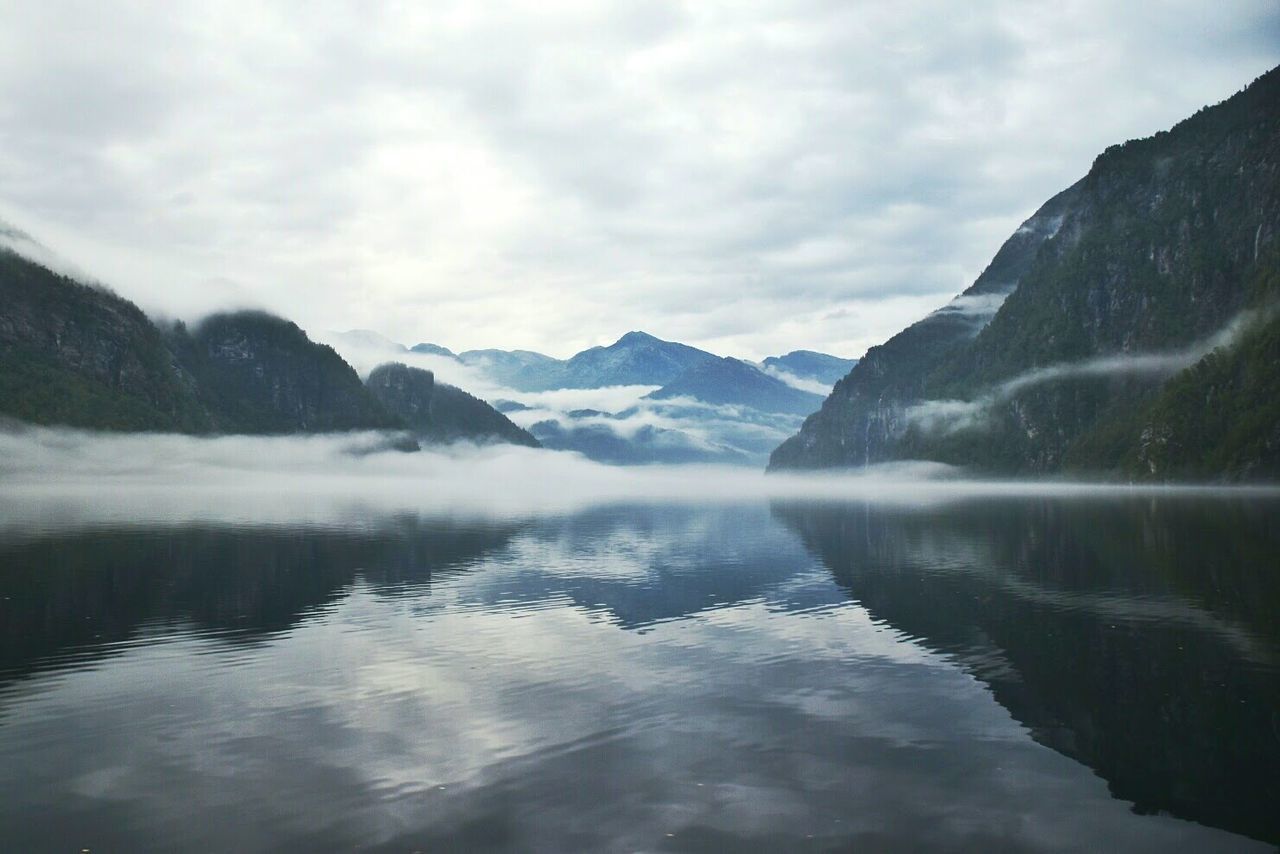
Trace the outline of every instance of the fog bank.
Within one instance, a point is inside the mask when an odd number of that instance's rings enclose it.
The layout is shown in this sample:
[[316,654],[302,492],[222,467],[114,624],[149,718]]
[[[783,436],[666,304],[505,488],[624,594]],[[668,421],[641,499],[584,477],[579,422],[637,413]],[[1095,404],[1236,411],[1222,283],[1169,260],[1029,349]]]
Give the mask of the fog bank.
[[908,407],[905,414],[908,420],[931,432],[952,432],[984,426],[991,408],[1032,387],[1064,380],[1118,376],[1168,377],[1190,367],[1215,350],[1231,348],[1247,330],[1271,317],[1277,308],[1273,306],[1263,309],[1242,311],[1213,335],[1180,350],[1144,353],[1120,353],[1072,362],[1064,362],[1030,370],[1002,382],[987,393],[973,400],[927,400]]
[[375,523],[390,514],[467,518],[521,518],[572,513],[592,505],[636,502],[693,503],[756,502],[776,499],[847,501],[924,505],[988,495],[1202,494],[1210,488],[1101,486],[1088,484],[981,481],[961,480],[959,470],[935,463],[906,463],[842,473],[765,475],[759,471],[729,466],[671,466],[617,467],[591,463],[578,455],[504,445],[483,447],[456,445],[409,454],[384,450],[389,436],[378,433],[277,437],[236,436],[205,438],[167,434],[97,434],[58,428],[12,428],[0,431],[0,534],[32,537],[51,530],[94,525],[196,523],[260,525],[301,524],[349,527]]

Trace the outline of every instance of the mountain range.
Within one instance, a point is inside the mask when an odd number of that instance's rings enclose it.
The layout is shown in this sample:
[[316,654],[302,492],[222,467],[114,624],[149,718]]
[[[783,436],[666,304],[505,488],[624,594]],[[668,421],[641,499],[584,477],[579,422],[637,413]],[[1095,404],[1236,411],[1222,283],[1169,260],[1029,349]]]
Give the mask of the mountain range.
[[416,377],[425,391],[426,413],[413,417],[380,398],[383,388],[371,389],[331,347],[314,342],[294,323],[265,313],[249,311],[216,314],[189,328],[181,323],[158,325],[130,302],[104,288],[73,279],[8,249],[0,249],[0,413],[25,422],[110,430],[272,434],[371,430],[406,431],[428,440],[512,441],[535,446],[536,441],[491,407],[433,379],[427,371]]
[[766,372],[775,375],[788,375],[793,378],[830,386],[846,375],[858,360],[840,358],[828,354],[805,350],[796,350],[781,356],[768,357],[763,360],[762,365]]
[[[408,349],[368,330],[354,330],[338,334],[355,344],[378,341],[409,352],[451,358],[464,365],[478,369],[499,385],[525,392],[635,385],[666,386],[678,380],[690,370],[723,361],[721,356],[687,345],[661,339],[641,331],[629,331],[612,344],[590,348],[563,360],[528,350],[481,349],[455,353],[446,347],[430,343],[419,343]],[[755,372],[776,379],[830,386],[849,371],[857,361],[801,349],[782,356],[767,357],[758,365],[740,362]],[[759,384],[762,389],[774,389],[773,384]],[[756,402],[741,400],[744,405],[756,406]]]
[[[630,331],[611,344],[589,348],[564,360],[527,350],[480,349],[457,352],[436,343],[421,343],[408,347],[367,329],[332,333],[328,339],[355,364],[371,365],[389,360],[414,360],[443,372],[452,368],[469,387],[484,388],[496,407],[549,448],[579,452],[592,459],[612,464],[703,463],[762,465],[779,442],[799,428],[802,418],[817,410],[834,377],[844,374],[857,362],[811,351],[797,351],[754,363],[722,356],[640,331]],[[614,390],[602,404],[598,390]]]
[[[201,434],[254,433],[278,434],[367,430],[405,431],[421,442],[502,442],[575,451],[607,463],[700,462],[760,464],[773,446],[821,403],[821,396],[789,385],[766,368],[632,331],[607,347],[592,347],[564,361],[528,351],[474,350],[456,354],[436,344],[405,346],[365,329],[333,335],[339,350],[314,340],[291,321],[256,310],[218,313],[190,326],[179,322],[158,323],[106,288],[55,271],[50,254],[22,232],[5,226],[0,257],[0,413],[25,422],[114,430],[174,431]],[[495,384],[504,394],[532,396],[529,401],[502,400],[504,413],[410,361],[417,358],[458,365],[490,391]],[[550,410],[533,399],[546,390],[590,391],[617,387],[636,390],[608,410],[577,405]],[[817,382],[807,362],[784,374],[792,382]],[[359,373],[338,351],[374,354]],[[812,365],[823,370],[842,360],[809,353]]]
[[1011,235],[973,285],[955,300],[866,353],[803,426],[771,455],[771,470],[853,467],[901,459],[936,460],[990,473],[1036,475],[1069,472],[1140,478],[1273,478],[1280,475],[1280,162],[1280,70],[1276,68],[1231,98],[1147,139],[1112,146],[1096,159],[1086,176],[1045,203]]

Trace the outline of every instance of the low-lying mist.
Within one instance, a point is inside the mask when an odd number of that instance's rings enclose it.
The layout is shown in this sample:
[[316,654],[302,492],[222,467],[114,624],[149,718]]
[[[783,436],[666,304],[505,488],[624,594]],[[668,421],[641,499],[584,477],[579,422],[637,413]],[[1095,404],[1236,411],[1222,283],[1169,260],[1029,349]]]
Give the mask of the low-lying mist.
[[[648,464],[695,459],[763,468],[771,451],[800,428],[802,417],[738,407],[714,405],[686,398],[655,400],[645,397],[659,386],[632,385],[528,391],[502,385],[479,366],[438,354],[414,352],[372,333],[347,332],[322,335],[320,339],[334,348],[363,378],[379,365],[393,361],[432,371],[438,380],[454,385],[502,409],[509,419],[552,446],[580,448],[594,445],[593,458],[621,464]],[[771,368],[767,371],[796,387],[827,394],[831,387],[799,379]]]
[[775,474],[729,466],[669,466],[617,467],[593,463],[575,454],[503,445],[480,447],[462,444],[405,453],[388,449],[390,435],[377,433],[276,437],[233,436],[205,438],[171,434],[101,434],[58,428],[28,428],[0,430],[0,534],[23,536],[80,526],[164,523],[360,526],[400,513],[437,517],[518,518],[571,513],[593,505],[638,502],[689,503],[755,502],[773,499],[870,502],[925,505],[985,495],[1095,495],[1107,493],[1209,491],[1197,488],[1099,486],[1090,484],[966,480],[959,470],[936,463],[905,463],[834,474]]
[[984,427],[993,407],[1012,398],[1031,387],[1070,379],[1133,376],[1168,377],[1190,367],[1215,350],[1232,348],[1249,329],[1273,316],[1277,307],[1243,311],[1212,335],[1180,350],[1144,353],[1122,353],[1050,365],[1030,370],[1002,382],[986,393],[972,400],[927,400],[907,407],[906,418],[930,432],[952,432]]

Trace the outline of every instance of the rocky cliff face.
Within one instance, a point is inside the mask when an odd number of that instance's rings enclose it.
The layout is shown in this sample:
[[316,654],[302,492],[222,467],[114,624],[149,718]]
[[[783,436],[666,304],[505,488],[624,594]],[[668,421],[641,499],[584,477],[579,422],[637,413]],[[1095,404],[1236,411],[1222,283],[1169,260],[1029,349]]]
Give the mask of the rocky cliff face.
[[159,331],[136,306],[101,288],[77,282],[16,254],[0,249],[0,412],[34,423],[54,423],[110,429],[198,431],[210,427],[210,418],[197,401],[191,376],[179,366]]
[[265,314],[249,312],[213,316],[192,331],[179,324],[162,331],[134,305],[102,288],[76,282],[24,257],[0,249],[0,412],[33,423],[63,424],[96,429],[195,432],[283,433],[395,428],[403,426],[366,391],[355,372],[328,347],[311,342],[295,324]]
[[504,442],[538,448],[538,441],[488,404],[453,386],[436,382],[431,372],[397,363],[380,365],[370,374],[365,384],[373,396],[390,412],[401,419],[416,435],[436,443],[463,440],[485,442]]
[[1073,187],[1046,203],[1009,238],[973,285],[945,306],[892,337],[884,344],[871,348],[836,385],[819,412],[808,417],[800,433],[783,443],[771,457],[770,468],[812,468],[860,466],[895,459],[896,444],[907,428],[907,407],[926,396],[926,379],[958,351],[969,345],[991,320],[1031,266],[1042,244],[1056,235],[1078,188]]
[[299,327],[286,320],[259,312],[240,312],[212,316],[191,331],[177,326],[168,337],[181,365],[195,378],[199,397],[213,417],[216,427],[223,432],[273,433],[342,431],[362,429],[394,429],[403,426],[399,419],[388,413],[365,388],[355,371],[329,347],[311,341]]
[[[1134,419],[1159,396],[1170,379],[1218,346],[1237,342],[1225,333],[1247,308],[1259,308],[1268,298],[1259,283],[1274,272],[1276,235],[1280,229],[1280,71],[1272,71],[1239,94],[1154,137],[1107,149],[1084,179],[1046,204],[1012,236],[977,282],[956,301],[867,353],[798,434],[774,451],[771,469],[852,466],[903,458],[933,459],[1003,472],[1038,473],[1072,468],[1142,473],[1135,444],[1117,436],[1148,428]],[[1179,474],[1166,468],[1155,476]]]

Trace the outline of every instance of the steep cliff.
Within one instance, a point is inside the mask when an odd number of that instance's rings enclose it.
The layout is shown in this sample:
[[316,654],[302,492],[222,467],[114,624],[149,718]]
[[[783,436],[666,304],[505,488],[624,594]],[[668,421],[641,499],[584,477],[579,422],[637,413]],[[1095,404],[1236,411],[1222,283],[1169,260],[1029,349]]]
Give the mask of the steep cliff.
[[211,419],[197,399],[192,378],[177,363],[160,332],[136,306],[102,288],[80,283],[16,254],[0,249],[0,413],[33,423],[57,424],[104,429],[201,431],[211,427]]
[[355,371],[328,346],[312,342],[300,328],[288,321],[262,312],[238,312],[214,315],[190,330],[180,325],[173,328],[168,337],[181,365],[195,380],[198,397],[212,417],[216,429],[222,432],[265,433],[326,432],[365,429],[395,429],[403,426],[401,420],[388,413],[364,387]]
[[487,403],[453,386],[436,382],[431,372],[397,363],[388,363],[380,366],[370,373],[366,385],[371,394],[390,412],[401,419],[414,433],[427,440],[438,442],[465,440],[483,442],[503,442],[539,448],[537,440]]
[[[1184,448],[1178,466],[1143,465],[1141,436],[1160,428],[1141,419],[1158,415],[1181,422],[1192,416],[1169,409],[1213,405],[1188,393],[1152,409],[1168,383],[1217,348],[1219,360],[1235,360],[1245,310],[1267,311],[1269,289],[1257,284],[1275,273],[1275,239],[1280,229],[1280,71],[1272,71],[1235,96],[1151,138],[1112,147],[1097,159],[1085,178],[1047,203],[1011,237],[972,287],[949,305],[867,353],[801,430],[773,453],[772,469],[852,466],[903,458],[932,459],[1014,474],[1083,469],[1161,477],[1188,474],[1266,474],[1266,463],[1239,458],[1229,471],[1214,470],[1215,440],[1209,431]],[[1278,390],[1258,380],[1236,384],[1238,406],[1261,413]]]

